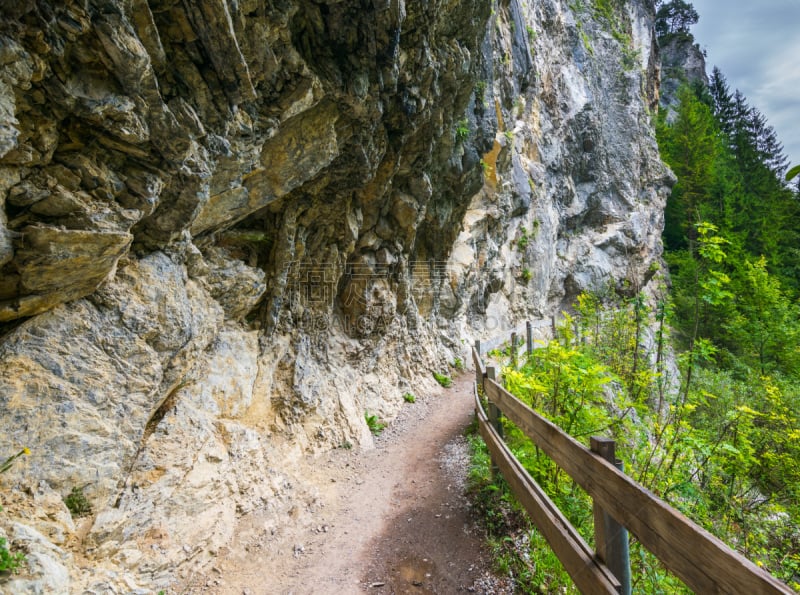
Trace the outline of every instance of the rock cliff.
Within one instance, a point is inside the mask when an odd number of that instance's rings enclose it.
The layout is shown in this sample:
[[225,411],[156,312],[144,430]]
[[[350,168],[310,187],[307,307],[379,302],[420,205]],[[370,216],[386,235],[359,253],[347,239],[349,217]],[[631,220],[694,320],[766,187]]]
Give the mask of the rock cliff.
[[660,101],[662,108],[668,110],[666,118],[671,119],[674,113],[673,109],[678,103],[677,93],[681,85],[701,84],[708,88],[709,81],[706,71],[705,55],[690,33],[676,33],[665,36],[660,40],[662,61],[662,79]]
[[[390,420],[407,391],[429,391],[432,370],[444,371],[458,358],[467,361],[471,339],[497,335],[530,317],[544,322],[586,288],[630,293],[646,285],[658,267],[664,201],[672,178],[659,159],[650,119],[657,105],[660,63],[652,29],[653,2],[530,0],[444,2],[271,0],[41,0],[0,2],[0,459],[28,446],[31,452],[0,477],[0,534],[28,553],[29,571],[3,580],[12,592],[144,592],[166,588],[206,567],[233,533],[237,516],[256,510],[282,518],[288,508],[314,505],[292,463],[305,454],[350,443],[370,446],[365,410]],[[93,515],[75,524],[61,500],[75,487],[85,494]]]

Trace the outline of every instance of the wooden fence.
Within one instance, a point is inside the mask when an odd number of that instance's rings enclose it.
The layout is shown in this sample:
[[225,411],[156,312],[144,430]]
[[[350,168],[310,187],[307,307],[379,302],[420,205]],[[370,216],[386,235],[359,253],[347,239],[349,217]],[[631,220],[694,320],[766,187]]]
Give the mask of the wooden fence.
[[[495,369],[484,366],[478,342],[473,350],[476,375],[475,396],[480,432],[488,447],[494,465],[501,473],[580,591],[585,594],[622,593],[626,578],[619,548],[620,531],[614,527],[615,522],[628,530],[673,573],[696,593],[765,594],[793,594],[788,587],[628,477],[613,464],[613,453],[605,439],[592,438],[591,451],[508,392],[496,381]],[[503,443],[501,415],[510,420],[593,498],[595,513],[595,539],[599,550],[594,552]],[[488,400],[488,412],[484,411],[478,393],[479,386]]]

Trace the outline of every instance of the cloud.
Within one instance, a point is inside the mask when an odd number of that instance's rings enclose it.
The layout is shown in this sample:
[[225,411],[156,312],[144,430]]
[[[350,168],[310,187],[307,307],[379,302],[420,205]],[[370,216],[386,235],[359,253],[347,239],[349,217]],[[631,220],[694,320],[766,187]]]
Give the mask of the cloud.
[[700,15],[700,21],[693,29],[696,40],[707,52],[708,69],[715,65],[721,69],[732,89],[740,89],[750,103],[763,113],[777,132],[792,163],[800,163],[800,61],[800,39],[797,35],[797,26],[800,21],[800,0],[773,0],[758,2],[750,0],[691,0]]

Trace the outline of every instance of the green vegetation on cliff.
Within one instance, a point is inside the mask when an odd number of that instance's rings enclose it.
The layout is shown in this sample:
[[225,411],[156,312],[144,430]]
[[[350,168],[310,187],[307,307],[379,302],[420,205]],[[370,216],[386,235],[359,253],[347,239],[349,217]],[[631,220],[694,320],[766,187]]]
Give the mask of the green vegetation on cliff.
[[[565,315],[554,339],[535,351],[519,368],[509,366],[502,371],[505,385],[514,394],[585,444],[593,434],[613,437],[629,476],[794,588],[800,588],[800,506],[800,391],[794,377],[778,374],[744,373],[715,364],[716,347],[707,339],[697,339],[693,348],[679,353],[677,370],[670,367],[664,354],[672,339],[670,328],[680,324],[676,308],[665,295],[651,311],[641,296],[615,301],[611,295],[581,295],[574,316]],[[501,571],[510,571],[524,592],[554,592],[572,584],[540,534],[521,518],[503,482],[494,483],[476,445],[471,485],[488,520]],[[504,419],[504,435],[513,452],[589,543],[593,542],[592,501],[511,423]],[[630,545],[634,593],[686,593],[690,592],[634,539]],[[701,240],[713,247],[700,249],[709,258],[718,254],[717,238],[704,229]]]
[[772,127],[755,107],[750,106],[739,91],[731,92],[722,73],[715,68],[708,87],[682,88],[673,122],[659,121],[658,138],[663,157],[679,178],[666,208],[665,248],[673,284],[672,296],[674,339],[681,353],[684,395],[700,392],[702,400],[691,414],[695,427],[726,446],[727,460],[716,474],[705,463],[694,475],[705,478],[700,487],[713,495],[711,513],[714,529],[739,533],[734,543],[741,551],[762,561],[772,572],[798,589],[800,581],[800,379],[800,305],[798,301],[800,285],[800,196],[785,185],[786,159]]

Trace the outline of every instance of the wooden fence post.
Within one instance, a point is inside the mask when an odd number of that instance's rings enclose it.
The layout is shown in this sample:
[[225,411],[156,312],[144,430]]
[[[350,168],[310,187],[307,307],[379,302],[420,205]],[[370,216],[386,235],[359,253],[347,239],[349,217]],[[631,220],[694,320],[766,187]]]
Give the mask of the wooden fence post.
[[[504,437],[502,425],[501,421],[502,413],[495,403],[489,400],[488,405],[488,416],[491,423],[502,439]],[[488,366],[486,369],[486,373],[487,379],[492,380],[496,382],[497,374],[496,366]]]
[[526,331],[527,347],[527,351],[528,355],[532,354],[533,350],[532,322],[529,319],[526,323]]
[[512,367],[516,369],[517,365],[517,334],[514,330],[511,334],[511,348],[510,346],[511,354],[510,352],[511,357]]
[[[487,415],[490,423],[497,432],[501,439],[504,437],[501,419],[502,413],[493,401],[488,398],[488,393],[487,391],[488,408]],[[497,375],[495,366],[487,366],[486,371],[486,376],[487,380],[496,381]],[[500,472],[495,460],[492,458],[491,465],[492,476],[494,477]]]
[[[483,378],[480,365],[475,361],[475,373],[476,383],[477,387],[483,390]],[[479,357],[482,356],[481,349],[481,340],[475,340],[474,346],[477,353]]]
[[[598,556],[607,566],[621,584],[620,593],[624,595],[631,595],[631,580],[628,531],[598,505],[593,504],[596,551]],[[623,464],[615,457],[615,440],[601,437],[590,437],[590,443],[591,451],[614,465],[622,471]]]

